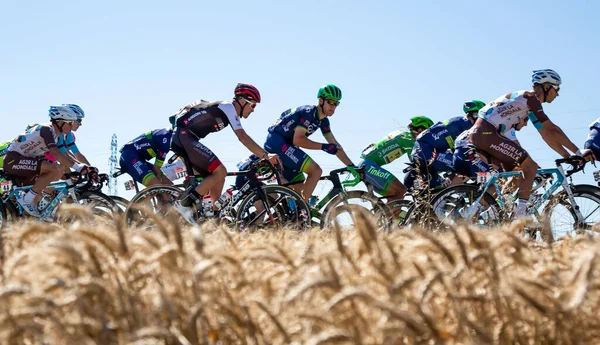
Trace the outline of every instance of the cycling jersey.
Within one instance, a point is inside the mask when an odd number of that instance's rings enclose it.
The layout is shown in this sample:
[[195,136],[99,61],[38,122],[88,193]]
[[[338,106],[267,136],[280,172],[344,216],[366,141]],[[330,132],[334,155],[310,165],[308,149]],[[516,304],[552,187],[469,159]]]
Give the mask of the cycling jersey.
[[34,183],[41,170],[41,166],[46,160],[43,155],[48,152],[52,147],[56,147],[56,143],[59,135],[55,133],[54,128],[51,124],[37,126],[35,130],[18,136],[9,146],[4,161],[3,168],[7,173],[13,177],[18,186],[30,185]]
[[35,129],[18,136],[9,146],[7,152],[16,152],[27,157],[35,157],[42,156],[44,153],[49,152],[50,148],[57,146],[57,142],[60,135],[55,132],[54,128],[51,124],[39,125],[34,128]]
[[163,164],[166,156],[170,150],[170,143],[173,132],[172,130],[162,129],[154,129],[156,130],[149,131],[139,136],[125,144],[120,150],[120,152],[128,151],[131,152],[135,152],[137,157],[142,160],[147,161],[156,158],[155,164],[160,168]]
[[515,92],[504,95],[489,103],[478,112],[478,117],[483,119],[493,125],[497,130],[498,134],[508,137],[506,133],[515,128],[518,123],[529,117],[532,121],[535,128],[539,129],[548,118],[544,112],[541,103],[535,94],[530,91],[515,91]]
[[188,105],[181,109],[175,118],[175,123],[176,127],[173,133],[171,141],[171,150],[178,155],[184,158],[188,173],[193,169],[197,171],[199,176],[205,177],[209,175],[222,164],[210,149],[198,141],[212,132],[218,132],[230,124],[234,131],[242,129],[241,123],[234,106],[231,102],[207,102],[202,100]]
[[4,158],[8,150],[8,147],[12,141],[8,141],[0,143],[0,169],[2,169],[3,165]]
[[585,142],[584,147],[586,149],[590,149],[595,154],[596,158],[600,160],[600,117],[589,125],[590,131]]
[[[76,144],[75,143],[76,139],[73,131],[71,131],[67,134],[62,134],[58,137],[56,145],[60,152],[66,154],[68,150],[75,154],[80,152]],[[32,124],[27,127],[26,133],[30,133],[36,131],[39,124]],[[56,162],[56,159],[48,151],[44,155],[46,159],[52,162]]]
[[323,135],[331,132],[328,118],[326,117],[319,119],[317,106],[313,105],[306,105],[284,111],[276,121],[268,128],[268,132],[277,134],[283,138],[284,138],[287,143],[292,144],[295,131],[298,128],[302,128],[306,130],[306,137],[312,135],[319,127]]
[[411,151],[414,145],[414,140],[411,132],[407,131],[402,132],[398,131],[395,131],[390,133],[385,137],[376,143],[373,143],[364,148],[361,154],[360,158],[371,161],[380,166],[390,163],[406,153]]
[[212,132],[217,132],[230,125],[234,131],[242,128],[241,123],[234,106],[231,102],[213,102],[199,101],[188,105],[180,110],[175,119],[176,126],[179,130],[184,128],[195,135],[200,139],[205,137]]
[[470,120],[464,116],[457,117],[454,117],[448,120],[436,123],[431,127],[417,136],[416,141],[422,144],[427,144],[437,151],[440,152],[444,152],[449,149],[453,149],[455,145],[454,141],[457,136],[466,130],[472,127],[472,124]]

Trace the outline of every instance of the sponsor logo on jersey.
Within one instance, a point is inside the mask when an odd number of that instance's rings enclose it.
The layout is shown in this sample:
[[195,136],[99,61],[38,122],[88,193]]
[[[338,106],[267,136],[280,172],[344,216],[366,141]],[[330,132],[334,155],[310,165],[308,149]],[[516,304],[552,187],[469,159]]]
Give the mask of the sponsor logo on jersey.
[[384,171],[378,169],[372,166],[368,168],[368,174],[372,176],[379,177],[384,179],[388,179],[391,175],[391,173]]
[[439,140],[443,135],[448,133],[449,132],[448,129],[445,129],[437,133],[430,133],[435,140]]
[[143,143],[133,143],[133,144],[137,151],[138,150],[143,150],[144,148],[151,147],[151,144],[147,142]]
[[187,125],[187,123],[192,121],[195,118],[201,115],[203,115],[207,113],[207,111],[206,110],[202,110],[200,111],[199,111],[190,116],[185,122]]
[[384,148],[380,151],[378,155],[381,157],[385,154],[389,153],[389,152],[399,148],[400,147],[399,144],[395,143],[391,144],[391,145]]

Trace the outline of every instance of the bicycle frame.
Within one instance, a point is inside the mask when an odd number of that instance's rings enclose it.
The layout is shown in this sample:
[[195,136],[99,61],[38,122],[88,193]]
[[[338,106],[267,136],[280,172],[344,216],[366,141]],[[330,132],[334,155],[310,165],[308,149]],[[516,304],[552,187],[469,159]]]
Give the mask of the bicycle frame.
[[[51,187],[59,193],[54,197],[50,203],[40,215],[39,219],[48,217],[48,215],[53,214],[54,210],[59,202],[61,201],[69,194],[74,201],[78,202],[76,194],[74,190],[75,185],[70,185],[66,182],[53,182],[48,185],[47,188]],[[27,193],[33,186],[24,186],[22,187],[13,187],[11,192],[7,194],[2,198],[2,202],[6,203],[10,198],[15,197],[21,192]],[[19,203],[14,203],[18,210],[21,215],[24,211]]]
[[[558,163],[556,168],[539,169],[535,172],[539,175],[556,175],[556,179],[539,198],[537,198],[529,208],[534,210],[533,214],[539,219],[540,217],[538,210],[544,202],[548,201],[557,189],[562,186],[566,193],[579,221],[583,221],[583,217],[574,199],[572,191],[566,179],[566,175],[563,168]],[[511,171],[509,172],[492,172],[490,177],[485,184],[480,185],[480,190],[485,191],[468,208],[466,214],[466,219],[470,220],[473,217],[478,204],[483,197],[488,188],[494,185],[497,195],[496,200],[501,208],[506,208],[506,202],[500,188],[498,181],[500,178],[519,177],[523,177],[522,171]]]

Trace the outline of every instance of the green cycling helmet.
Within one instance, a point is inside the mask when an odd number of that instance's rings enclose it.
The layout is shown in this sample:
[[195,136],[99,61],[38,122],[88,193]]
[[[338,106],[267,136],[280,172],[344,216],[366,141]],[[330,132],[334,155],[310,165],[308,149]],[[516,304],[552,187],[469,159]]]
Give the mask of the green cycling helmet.
[[432,120],[427,117],[423,116],[415,116],[410,119],[411,123],[410,121],[409,127],[417,128],[422,127],[426,129],[430,128],[434,123]]
[[326,84],[328,85],[324,85],[319,89],[317,97],[320,98],[333,99],[338,100],[338,101],[342,99],[342,92],[340,88],[332,84]]
[[463,105],[463,111],[464,113],[477,112],[486,105],[485,103],[479,100],[473,100],[471,101],[465,102]]

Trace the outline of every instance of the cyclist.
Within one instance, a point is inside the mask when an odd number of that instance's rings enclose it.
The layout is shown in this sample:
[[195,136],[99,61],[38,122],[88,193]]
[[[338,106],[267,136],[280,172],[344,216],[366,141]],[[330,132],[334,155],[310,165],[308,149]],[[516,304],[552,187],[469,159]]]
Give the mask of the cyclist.
[[[73,129],[73,124],[78,118],[78,114],[69,106],[50,106],[49,113],[51,123],[37,126],[35,130],[20,135],[11,142],[4,160],[4,171],[11,176],[19,186],[34,185],[24,196],[18,195],[17,201],[29,215],[36,217],[40,216],[37,206],[42,197],[41,191],[53,181],[61,179],[64,173],[63,166],[67,166],[79,172],[84,173],[88,170],[87,166],[79,163],[59,151],[56,144],[60,136],[68,133]],[[61,165],[49,162],[44,156],[48,151]]]
[[[68,107],[77,114],[77,120],[73,124],[72,130],[67,134],[59,136],[57,143],[57,147],[61,153],[68,155],[74,160],[81,164],[91,165],[87,159],[79,149],[75,143],[76,139],[74,132],[78,130],[82,125],[82,121],[85,116],[85,114],[82,108],[75,104],[62,104],[62,106]],[[26,128],[27,133],[35,131],[38,124],[29,124]],[[50,162],[56,162],[56,159],[48,152],[44,155]],[[65,167],[67,171],[69,169]]]
[[436,189],[447,186],[456,181],[451,181],[448,179],[444,179],[438,174],[442,172],[453,171],[453,158],[452,153],[447,151],[454,149],[454,140],[463,132],[471,128],[476,119],[478,111],[486,105],[480,99],[463,103],[463,108],[464,116],[457,116],[445,121],[438,122],[417,137],[411,155],[412,160],[415,164],[415,168],[410,171],[405,177],[404,183],[409,189],[413,187],[417,176],[425,177],[425,182],[432,189]]
[[[538,166],[521,146],[514,133],[526,126],[530,117],[534,126],[548,145],[561,156],[565,158],[570,156],[568,150],[578,155],[582,155],[578,148],[557,125],[552,122],[545,113],[542,107],[542,103],[551,103],[558,97],[562,78],[553,70],[549,69],[533,70],[532,77],[533,90],[527,91],[517,91],[503,95],[488,104],[479,111],[478,118],[473,127],[469,130],[468,139],[478,150],[485,152],[501,165],[504,170],[511,171],[518,167],[523,171],[523,177],[519,182],[519,198],[514,217],[521,217],[526,216],[526,204],[529,198]],[[586,160],[592,159],[592,155],[586,154]]]
[[595,161],[600,155],[600,117],[593,122],[589,126],[590,131],[585,142],[584,146],[584,150],[581,151],[586,155],[591,155]]
[[[335,155],[347,166],[353,166],[352,162],[334,136],[330,128],[329,117],[333,116],[342,99],[342,92],[340,88],[332,84],[321,86],[317,94],[318,101],[317,105],[306,105],[284,111],[276,121],[269,128],[264,147],[268,152],[279,154],[284,168],[283,177],[290,182],[302,182],[291,186],[302,195],[309,204],[312,194],[322,174],[322,168],[308,156],[302,149],[322,150],[330,154]],[[328,143],[318,143],[307,138],[319,128]],[[303,173],[307,173],[306,180]]]
[[248,118],[255,108],[257,103],[261,103],[261,97],[257,88],[250,84],[238,83],[234,90],[234,97],[231,102],[221,101],[211,102],[201,101],[190,104],[181,109],[174,119],[176,127],[173,131],[171,142],[171,150],[176,154],[183,157],[188,172],[205,178],[194,188],[188,187],[181,197],[174,205],[178,212],[189,222],[193,222],[193,214],[189,208],[193,203],[202,199],[204,195],[209,194],[213,204],[220,197],[227,173],[226,168],[210,149],[202,144],[200,140],[213,132],[217,132],[230,125],[241,143],[253,153],[262,158],[267,158],[274,164],[280,164],[279,157],[275,154],[270,154],[258,145],[245,131],[241,125],[240,118]]
[[372,143],[363,149],[360,157],[362,160],[358,166],[365,168],[365,175],[364,180],[365,184],[373,186],[376,192],[390,200],[403,198],[406,192],[406,188],[392,173],[381,167],[399,158],[413,149],[415,138],[422,132],[433,126],[433,121],[427,117],[423,116],[416,116],[411,118],[408,125],[409,131],[395,131],[390,133],[385,137],[376,143]]
[[[155,129],[142,134],[125,144],[120,150],[121,155],[119,161],[121,170],[128,173],[135,181],[142,184],[146,187],[159,184],[172,185],[172,182],[162,173],[161,168],[167,155],[170,150],[171,138],[174,131],[165,129]],[[154,158],[154,165],[148,162]]]

